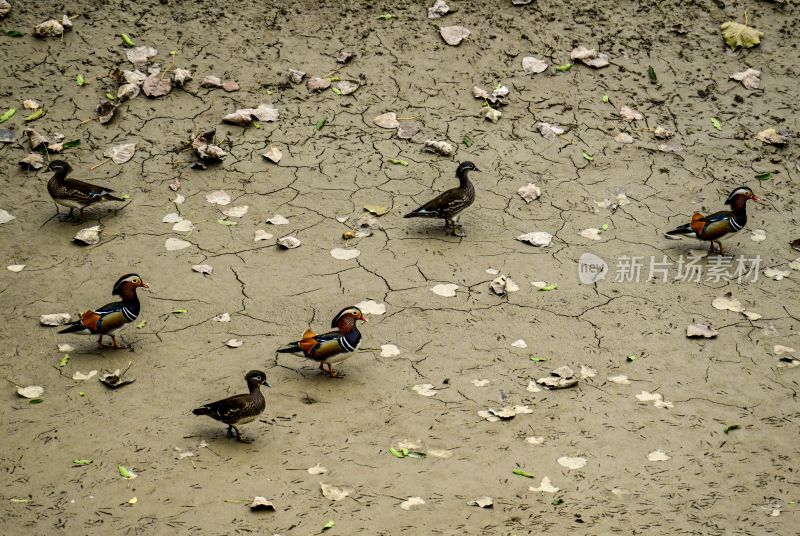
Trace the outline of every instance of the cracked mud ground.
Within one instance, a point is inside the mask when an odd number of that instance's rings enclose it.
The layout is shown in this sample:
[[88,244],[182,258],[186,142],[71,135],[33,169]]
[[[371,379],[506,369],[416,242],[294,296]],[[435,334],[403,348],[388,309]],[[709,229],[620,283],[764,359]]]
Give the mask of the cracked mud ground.
[[[519,8],[452,1],[460,9],[439,23],[466,25],[473,33],[458,47],[445,46],[421,3],[299,2],[280,9],[260,2],[139,2],[135,12],[125,3],[72,2],[76,29],[61,39],[2,38],[3,108],[30,97],[42,101],[48,114],[32,126],[83,141],[65,155],[78,177],[132,195],[131,205],[115,214],[92,210],[86,223],[105,226],[100,244],[82,249],[69,241],[80,227],[55,221],[45,185],[50,173],[22,172],[15,164],[26,152],[17,143],[0,148],[4,208],[18,218],[0,227],[4,263],[28,265],[21,273],[0,272],[2,377],[46,387],[43,404],[30,405],[8,386],[0,412],[3,441],[0,533],[313,534],[333,518],[332,534],[527,534],[575,529],[585,534],[791,534],[798,526],[798,368],[780,368],[774,344],[800,348],[798,271],[780,282],[761,276],[756,283],[620,283],[578,284],[576,260],[588,250],[612,262],[621,255],[678,257],[704,245],[661,237],[695,211],[719,210],[731,188],[746,183],[771,204],[750,207],[748,228],[725,243],[733,255],[761,256],[764,266],[781,266],[798,256],[786,244],[798,236],[797,144],[778,150],[753,139],[765,127],[798,131],[797,32],[787,8],[765,2],[540,2]],[[124,32],[161,53],[178,50],[178,65],[192,69],[195,81],[161,99],[134,98],[109,126],[86,122],[105,91],[108,69],[125,59],[117,35]],[[37,324],[40,313],[80,311],[106,302],[116,277],[135,270],[154,288],[141,294],[143,328],[123,332],[132,351],[97,351],[90,337],[64,336]],[[387,305],[385,316],[370,315],[360,353],[337,367],[348,376],[336,381],[320,376],[313,363],[273,352],[311,326],[320,330],[340,308],[368,298]],[[256,441],[246,446],[226,439],[223,425],[189,414],[194,406],[244,390],[243,373],[252,368],[266,369],[272,386],[264,416],[242,429]],[[403,213],[454,184],[453,171],[465,159],[485,170],[475,177],[478,201],[463,215],[467,238],[443,236],[438,222],[401,219]],[[358,219],[364,204],[388,205],[381,232],[357,242],[358,260],[336,261],[328,252],[344,243],[338,215]],[[520,60],[528,54],[564,64],[575,45],[595,46],[613,59],[602,71],[576,65],[567,74],[524,76]],[[286,82],[289,67],[322,76],[338,67],[340,76],[364,81],[355,95],[313,94]],[[761,47],[727,56],[717,27],[745,10],[766,35]],[[205,171],[191,170],[185,142],[214,126],[229,158]],[[599,373],[570,390],[530,393],[527,383],[562,365],[593,367]],[[257,129],[218,125],[223,114],[264,102],[276,103],[282,117]],[[507,84],[512,92],[498,125],[483,121],[470,88]],[[125,368],[137,381],[117,391],[70,379],[75,371]],[[204,196],[219,188],[251,209],[235,228],[218,225],[219,211]],[[17,2],[2,28],[26,31],[61,10]],[[374,116],[388,111],[416,119],[423,129],[409,142],[371,124]],[[453,452],[448,459],[395,459],[386,449],[405,439]],[[160,220],[176,208],[168,184],[179,178],[187,201],[177,209],[198,227],[185,237]],[[477,411],[501,405],[500,390],[512,404],[528,404],[534,411],[507,422],[487,423]],[[139,144],[133,161],[92,168],[108,145],[129,141]],[[729,291],[764,318],[756,321],[710,307],[713,299]],[[677,155],[658,152],[651,131],[658,123],[672,129],[685,150]],[[523,289],[502,299],[489,290],[489,267],[511,276]],[[270,241],[252,242],[255,228],[302,239],[301,248],[282,252]],[[763,90],[751,92],[727,77],[750,66],[762,70]],[[210,74],[239,81],[239,93],[200,89],[196,80]],[[445,139],[460,147],[452,160],[421,151],[424,139]],[[715,341],[687,340],[685,326],[708,321],[721,332]],[[552,247],[539,250],[514,239],[535,229],[555,234]],[[319,481],[354,487],[352,496],[334,503],[320,495]],[[255,494],[273,499],[277,512],[253,514],[243,504]],[[535,129],[539,120],[569,127],[564,137],[548,142]],[[660,410],[633,397],[642,390],[661,393],[675,408]],[[623,190],[632,202],[613,213],[594,204]],[[527,206],[515,192],[530,181],[543,188],[543,197]],[[631,128],[618,120],[619,106],[632,105],[646,116]],[[428,289],[442,281],[460,285],[455,298],[440,298]],[[586,468],[570,471],[555,462],[561,455],[587,458]],[[562,491],[554,495],[527,490],[545,475]],[[68,366],[59,369],[56,342],[75,345]],[[163,242],[172,235],[192,242],[191,248],[168,253]],[[577,232],[606,223],[601,242],[589,242]],[[270,143],[285,153],[278,166],[259,156]],[[495,498],[491,511],[465,505],[482,494]],[[620,128],[631,132],[636,143],[621,146],[612,140]],[[557,291],[539,292],[528,284],[539,279],[557,283]],[[358,56],[342,68],[333,59],[345,47]],[[412,495],[427,502],[410,513],[398,505]],[[276,213],[289,217],[290,225],[277,227],[263,222]],[[421,397],[411,386],[432,383],[437,396]],[[397,344],[400,356],[380,358],[381,344]],[[138,472],[136,481],[118,477],[120,463]],[[214,266],[209,278],[190,271],[199,262]],[[647,453],[663,449],[672,459],[650,463]],[[331,470],[320,478],[305,471],[317,462]],[[750,241],[751,229],[766,229],[766,241]],[[511,473],[517,466],[537,476],[529,480]],[[82,89],[73,84],[78,71],[90,80]],[[233,315],[230,324],[211,320],[224,311]],[[234,336],[245,343],[233,350],[223,343]],[[77,458],[94,459],[90,466],[71,468]],[[669,31],[680,22],[690,31],[684,36]],[[611,492],[614,488],[631,491],[625,502]],[[605,380],[624,373],[630,386]],[[658,85],[647,80],[649,64],[658,74]],[[773,171],[771,181],[754,180],[763,171]],[[388,158],[405,159],[410,166],[389,165]],[[178,449],[197,455],[177,460]],[[528,349],[510,346],[522,337]]]

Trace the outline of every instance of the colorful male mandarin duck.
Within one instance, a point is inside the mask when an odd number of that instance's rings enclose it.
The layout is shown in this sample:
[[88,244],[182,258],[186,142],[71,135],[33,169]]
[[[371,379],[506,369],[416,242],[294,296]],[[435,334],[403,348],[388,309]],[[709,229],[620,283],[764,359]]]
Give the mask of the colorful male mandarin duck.
[[55,160],[49,163],[49,169],[54,172],[53,177],[48,181],[47,188],[50,195],[56,205],[57,212],[60,216],[59,205],[70,208],[67,218],[71,217],[75,208],[79,209],[81,218],[83,214],[83,210],[88,206],[103,201],[123,201],[123,199],[112,195],[113,190],[89,184],[79,180],[66,178],[72,170],[71,166],[66,162],[61,160]]
[[693,236],[701,240],[710,241],[710,252],[714,251],[714,241],[719,245],[719,254],[723,255],[723,248],[720,240],[727,235],[741,230],[747,224],[746,203],[749,199],[759,203],[762,199],[757,197],[750,188],[741,186],[735,189],[724,202],[733,209],[729,211],[719,211],[707,216],[697,213],[692,216],[691,222],[668,232],[667,235],[680,235]]
[[[319,367],[323,374],[327,374],[333,377],[342,377],[333,371],[332,364],[340,362],[352,356],[359,345],[361,340],[361,335],[356,325],[357,320],[368,322],[359,308],[352,306],[344,309],[337,314],[331,322],[331,327],[336,329],[319,336],[310,330],[305,331],[301,340],[286,345],[278,350],[279,353],[291,353],[311,359],[320,363]],[[328,365],[328,370],[324,370],[324,365]]]
[[404,216],[406,218],[420,217],[431,218],[441,218],[445,220],[446,227],[452,230],[454,234],[461,237],[466,236],[459,220],[460,213],[475,201],[475,189],[468,177],[468,171],[481,172],[472,162],[467,161],[460,164],[457,169],[456,175],[459,180],[459,186],[446,191],[425,204]]
[[116,339],[116,332],[124,328],[127,324],[136,320],[140,310],[140,304],[137,294],[137,288],[149,288],[148,284],[143,281],[138,274],[128,274],[121,277],[114,285],[112,294],[120,297],[122,301],[110,303],[96,310],[90,310],[83,313],[80,320],[71,324],[59,333],[82,333],[99,335],[97,344],[100,349],[104,348],[103,341],[103,335],[111,336],[114,349],[120,349]]
[[247,443],[253,441],[243,439],[237,427],[255,420],[265,409],[266,401],[260,389],[261,385],[271,387],[264,372],[256,370],[251,370],[244,376],[250,393],[237,395],[207,404],[193,410],[194,415],[206,415],[216,420],[228,425],[227,433],[228,437],[233,437],[232,432],[236,433],[235,437],[238,441]]

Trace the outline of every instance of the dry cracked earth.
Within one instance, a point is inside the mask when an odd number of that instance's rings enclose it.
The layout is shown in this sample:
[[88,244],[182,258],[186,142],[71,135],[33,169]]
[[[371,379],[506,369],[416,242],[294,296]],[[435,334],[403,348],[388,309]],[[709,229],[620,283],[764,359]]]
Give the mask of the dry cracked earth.
[[[7,382],[0,410],[3,440],[0,532],[7,534],[317,534],[332,519],[328,534],[618,534],[789,535],[798,527],[798,373],[790,354],[777,355],[775,345],[800,348],[800,271],[779,280],[711,281],[613,280],[617,259],[629,255],[677,262],[702,244],[662,236],[697,211],[719,210],[732,188],[747,184],[768,203],[750,206],[748,227],[725,243],[730,253],[783,269],[799,255],[788,244],[798,237],[798,146],[774,147],[754,139],[765,127],[798,132],[798,33],[792,6],[762,1],[566,2],[450,2],[458,10],[435,22],[426,18],[427,4],[412,2],[137,2],[78,2],[63,4],[17,2],[1,24],[2,109],[39,100],[47,113],[29,126],[82,141],[63,155],[80,179],[109,186],[131,198],[122,210],[90,209],[84,225],[57,221],[45,187],[51,173],[22,170],[16,163],[28,153],[23,110],[1,126],[16,129],[18,141],[0,146],[3,194],[0,207],[17,218],[0,226],[3,262],[25,269],[0,273],[0,375],[14,384],[45,386],[42,403],[30,404]],[[140,273],[153,289],[141,293],[143,326],[123,332],[129,351],[97,350],[93,338],[62,334],[38,324],[40,314],[81,311],[108,302],[113,281],[128,271]],[[120,33],[160,51],[151,62],[189,68],[196,79],[160,99],[140,96],[124,104],[111,124],[98,124],[94,107],[115,84],[107,75],[115,65],[128,69]],[[312,362],[274,351],[309,328],[323,329],[340,308],[369,299],[386,306],[385,315],[370,314],[359,353],[337,367],[347,376],[337,381],[321,375]],[[271,382],[266,413],[242,430],[256,441],[246,446],[226,438],[221,424],[191,415],[193,406],[244,391],[243,373],[254,368],[265,369]],[[454,170],[465,159],[477,163],[477,201],[463,216],[466,238],[446,235],[439,222],[401,219],[404,213],[455,183]],[[578,44],[606,52],[611,66],[525,75],[520,60],[529,54],[560,66]],[[746,12],[750,24],[766,32],[760,47],[727,54],[718,25]],[[288,81],[289,68],[360,82],[354,94],[312,93]],[[228,157],[206,170],[191,169],[190,140],[212,127]],[[219,123],[224,114],[263,103],[275,103],[281,118],[253,129]],[[484,120],[472,86],[492,89],[499,83],[511,90],[497,124]],[[341,237],[364,212],[364,204],[390,207],[372,236],[348,241]],[[126,368],[136,382],[113,391],[96,381],[73,381],[73,373]],[[532,391],[529,383],[566,364],[581,378],[572,389]],[[578,258],[588,251],[608,261],[607,279],[585,286],[578,281]],[[32,27],[49,18],[60,18],[66,6],[75,28],[61,38],[33,39]],[[421,129],[410,141],[373,124],[374,116],[392,111]],[[126,164],[103,163],[106,147],[135,141],[137,154]],[[511,277],[522,289],[502,297],[491,291],[489,268]],[[711,307],[712,300],[729,292],[760,319]],[[519,404],[533,411],[491,423],[477,412]],[[661,152],[652,131],[658,124],[674,131],[680,153]],[[459,24],[472,33],[456,47],[444,44],[437,26]],[[748,67],[762,70],[761,89],[750,90],[728,77]],[[78,229],[100,223],[101,242],[84,248],[71,241]],[[201,88],[197,82],[208,74],[239,82],[240,92]],[[422,150],[426,139],[450,141],[458,150],[450,159]],[[720,333],[715,339],[686,339],[687,324],[710,323]],[[535,247],[514,239],[533,230],[554,234],[550,247]],[[190,233],[175,232],[161,218],[176,211],[196,226]],[[321,494],[319,482],[349,487],[351,495],[335,503]],[[218,223],[223,208],[250,207],[233,227]],[[424,458],[396,458],[387,449],[405,445],[430,454]],[[535,126],[540,122],[560,124],[566,133],[547,141]],[[229,207],[210,205],[205,196],[221,188],[233,197]],[[253,495],[270,498],[276,512],[249,512]],[[531,181],[543,190],[529,205],[516,191]],[[298,249],[280,250],[274,240],[290,233],[303,242]],[[440,282],[459,285],[454,297],[441,297],[430,290]],[[614,210],[596,204],[621,193],[631,202]],[[356,259],[336,260],[329,252],[334,248],[358,248]],[[645,116],[630,124],[618,116],[625,104]],[[164,241],[174,237],[191,242],[187,249],[167,252]],[[271,145],[284,153],[277,166],[260,156]],[[492,496],[493,508],[469,506],[467,500]],[[585,467],[568,469],[558,459],[585,458]],[[334,59],[343,48],[357,53],[345,66]],[[558,492],[532,491],[547,476]],[[635,397],[659,392],[663,408]],[[57,344],[75,346],[65,367]],[[597,242],[578,232],[606,226]],[[286,226],[265,223],[275,213],[289,218]],[[421,396],[412,387],[430,383],[434,396]],[[539,291],[533,281],[557,283],[557,290]],[[197,263],[214,267],[207,277],[191,270]],[[139,474],[135,480],[121,478],[119,464]],[[386,344],[397,345],[399,356],[381,357]],[[320,463],[330,472],[312,476],[306,469]],[[425,504],[401,508],[408,497],[420,497]],[[619,132],[629,132],[634,143],[616,143]],[[766,230],[766,240],[752,241],[752,229]],[[255,243],[257,228],[275,236]],[[185,203],[174,205],[176,180]],[[230,323],[212,320],[227,311]]]

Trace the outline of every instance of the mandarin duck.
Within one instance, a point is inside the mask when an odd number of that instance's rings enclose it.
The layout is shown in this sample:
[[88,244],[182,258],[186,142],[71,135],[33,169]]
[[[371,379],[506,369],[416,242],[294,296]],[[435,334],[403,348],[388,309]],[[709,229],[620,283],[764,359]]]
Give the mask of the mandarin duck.
[[79,209],[81,218],[83,217],[83,211],[87,206],[104,201],[124,201],[123,199],[112,195],[113,190],[97,186],[74,179],[68,179],[67,175],[73,170],[67,162],[60,160],[52,160],[49,165],[49,169],[55,173],[48,182],[47,189],[56,206],[57,214],[61,215],[58,206],[61,205],[70,208],[69,214],[65,218],[71,217],[75,208]]
[[746,203],[749,199],[761,203],[761,198],[757,197],[750,188],[742,186],[734,189],[725,202],[733,210],[727,211],[721,211],[705,216],[700,213],[695,213],[692,217],[691,222],[683,225],[666,233],[668,235],[680,235],[693,236],[698,239],[710,242],[709,252],[714,251],[714,242],[718,243],[720,256],[723,254],[723,248],[720,240],[727,235],[737,232],[747,224]]
[[204,405],[191,411],[195,415],[206,415],[216,420],[228,425],[227,436],[233,437],[232,432],[238,441],[248,443],[253,440],[246,440],[242,438],[237,426],[248,423],[256,419],[265,409],[266,401],[260,389],[261,385],[271,388],[264,371],[252,370],[244,376],[250,393],[237,395]]
[[99,348],[104,349],[103,336],[110,336],[114,349],[120,349],[116,339],[116,333],[138,317],[140,309],[140,304],[137,294],[137,288],[150,288],[138,274],[127,274],[119,278],[113,287],[112,294],[120,297],[121,301],[110,303],[96,310],[89,310],[82,314],[80,319],[58,333],[82,333],[99,335],[97,343]]
[[[352,356],[359,345],[361,340],[361,334],[356,325],[356,320],[367,321],[360,309],[352,305],[340,311],[332,320],[331,327],[336,329],[324,334],[318,335],[310,329],[305,331],[301,340],[290,343],[278,349],[277,353],[291,353],[302,356],[320,363],[319,368],[322,373],[335,377],[342,377],[333,371],[332,364],[340,362]],[[324,365],[328,365],[328,371],[325,370]]]
[[468,177],[468,171],[481,172],[472,162],[467,161],[460,164],[456,171],[456,175],[459,180],[459,186],[445,191],[435,198],[404,216],[406,218],[420,217],[431,218],[441,218],[445,220],[446,227],[452,230],[454,234],[461,237],[466,236],[459,220],[460,213],[475,201],[475,189]]

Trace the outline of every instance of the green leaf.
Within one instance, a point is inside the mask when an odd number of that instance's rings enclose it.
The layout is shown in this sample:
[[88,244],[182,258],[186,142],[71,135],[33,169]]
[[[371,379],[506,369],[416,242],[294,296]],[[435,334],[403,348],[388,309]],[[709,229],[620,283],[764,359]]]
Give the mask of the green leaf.
[[147,325],[147,321],[145,320],[143,320],[137,324],[136,327],[138,329],[142,329]]
[[25,34],[17,30],[10,30],[5,32],[7,36],[16,38],[24,36]]
[[84,86],[86,82],[85,79],[85,77],[81,74],[80,73],[76,75],[76,79],[75,79],[77,86]]
[[606,94],[605,93],[602,97],[602,102],[607,103],[609,102],[609,96]]
[[238,223],[234,221],[223,219],[218,219],[217,222],[218,223],[222,225],[228,226],[230,227],[238,225]]
[[547,285],[546,286],[539,289],[541,291],[551,291],[557,289],[557,285],[556,283],[552,283]]
[[129,194],[124,194],[120,196],[121,199],[126,200],[131,198],[131,195]]
[[389,447],[389,453],[398,458],[404,458],[408,455],[407,450],[407,449],[398,450],[393,447]]
[[607,231],[609,229],[609,225],[606,223],[605,223],[601,225],[601,230],[603,231]]
[[105,95],[105,96],[108,100],[112,101],[116,100],[116,96],[111,93],[112,92],[107,92]]
[[338,76],[334,76],[336,75],[327,78],[327,80],[331,82],[336,82],[341,81],[341,78]]
[[169,53],[170,56],[175,57],[178,53],[178,51],[176,50],[171,50]]
[[60,360],[59,363],[59,367],[66,367],[69,362],[70,358],[69,354],[65,354]]
[[85,396],[85,392],[83,391],[79,391],[79,396],[83,397]]
[[653,67],[652,66],[648,66],[648,75],[652,83],[657,83],[657,76],[655,71]]
[[638,360],[639,358],[639,356],[633,355],[629,355],[625,358],[628,362],[632,362]]
[[38,404],[43,402],[43,399],[39,398],[35,398],[37,399],[33,399],[29,400],[29,404]]
[[565,72],[570,70],[572,66],[572,63],[567,63],[565,64],[559,65],[554,67],[555,71],[560,72]]
[[763,181],[770,180],[772,177],[772,172],[765,172],[757,174],[756,173],[755,178],[758,180]]
[[711,117],[711,123],[714,128],[721,131],[722,127],[721,123],[719,119],[715,117]]
[[335,521],[333,520],[328,520],[323,527],[323,531],[327,530],[331,528],[335,525]]
[[410,164],[406,161],[401,159],[388,159],[387,161],[392,164],[400,165],[406,167]]
[[588,161],[593,161],[594,157],[590,155],[584,151],[580,151],[582,152],[582,157]]
[[564,500],[561,498],[556,498],[550,503],[555,506],[556,506],[560,505],[564,503]]
[[535,475],[532,474],[525,471],[521,469],[514,469],[513,472],[514,474],[528,478],[535,478]]
[[133,47],[135,46],[135,42],[130,38],[128,34],[124,33],[120,35],[123,45],[127,47]]
[[251,124],[251,126],[257,129],[261,129],[262,127],[262,125],[257,121],[253,121]]
[[118,471],[121,477],[128,479],[130,479],[133,477],[131,472],[125,467],[121,465],[118,466]]
[[11,108],[1,115],[0,116],[0,123],[2,123],[13,117],[16,112],[16,108]]
[[530,360],[537,363],[546,361],[549,360],[545,357],[541,356],[534,356],[530,357]]
[[740,426],[735,424],[726,426],[723,431],[726,435],[731,431],[740,429]]
[[473,145],[473,141],[469,138],[470,137],[464,136],[463,140],[463,144],[468,148],[472,145]]
[[173,314],[177,314],[179,315],[181,314],[185,314],[189,312],[188,309],[176,309],[170,312]]
[[32,114],[24,118],[24,121],[33,121],[37,119],[42,117],[44,114],[44,109],[40,107],[40,108],[36,109]]
[[335,94],[339,96],[343,95],[342,94],[342,91],[339,89],[335,87],[331,87],[331,91]]
[[377,17],[377,19],[382,20],[390,20],[394,18],[396,18],[396,16],[392,14],[385,13]]
[[94,461],[91,459],[74,459],[72,463],[76,466],[82,466],[91,464]]
[[327,117],[324,117],[317,122],[315,127],[317,131],[321,130],[327,123],[328,120]]
[[64,149],[71,148],[75,148],[80,146],[82,141],[78,140],[73,140],[63,143],[62,145]]

